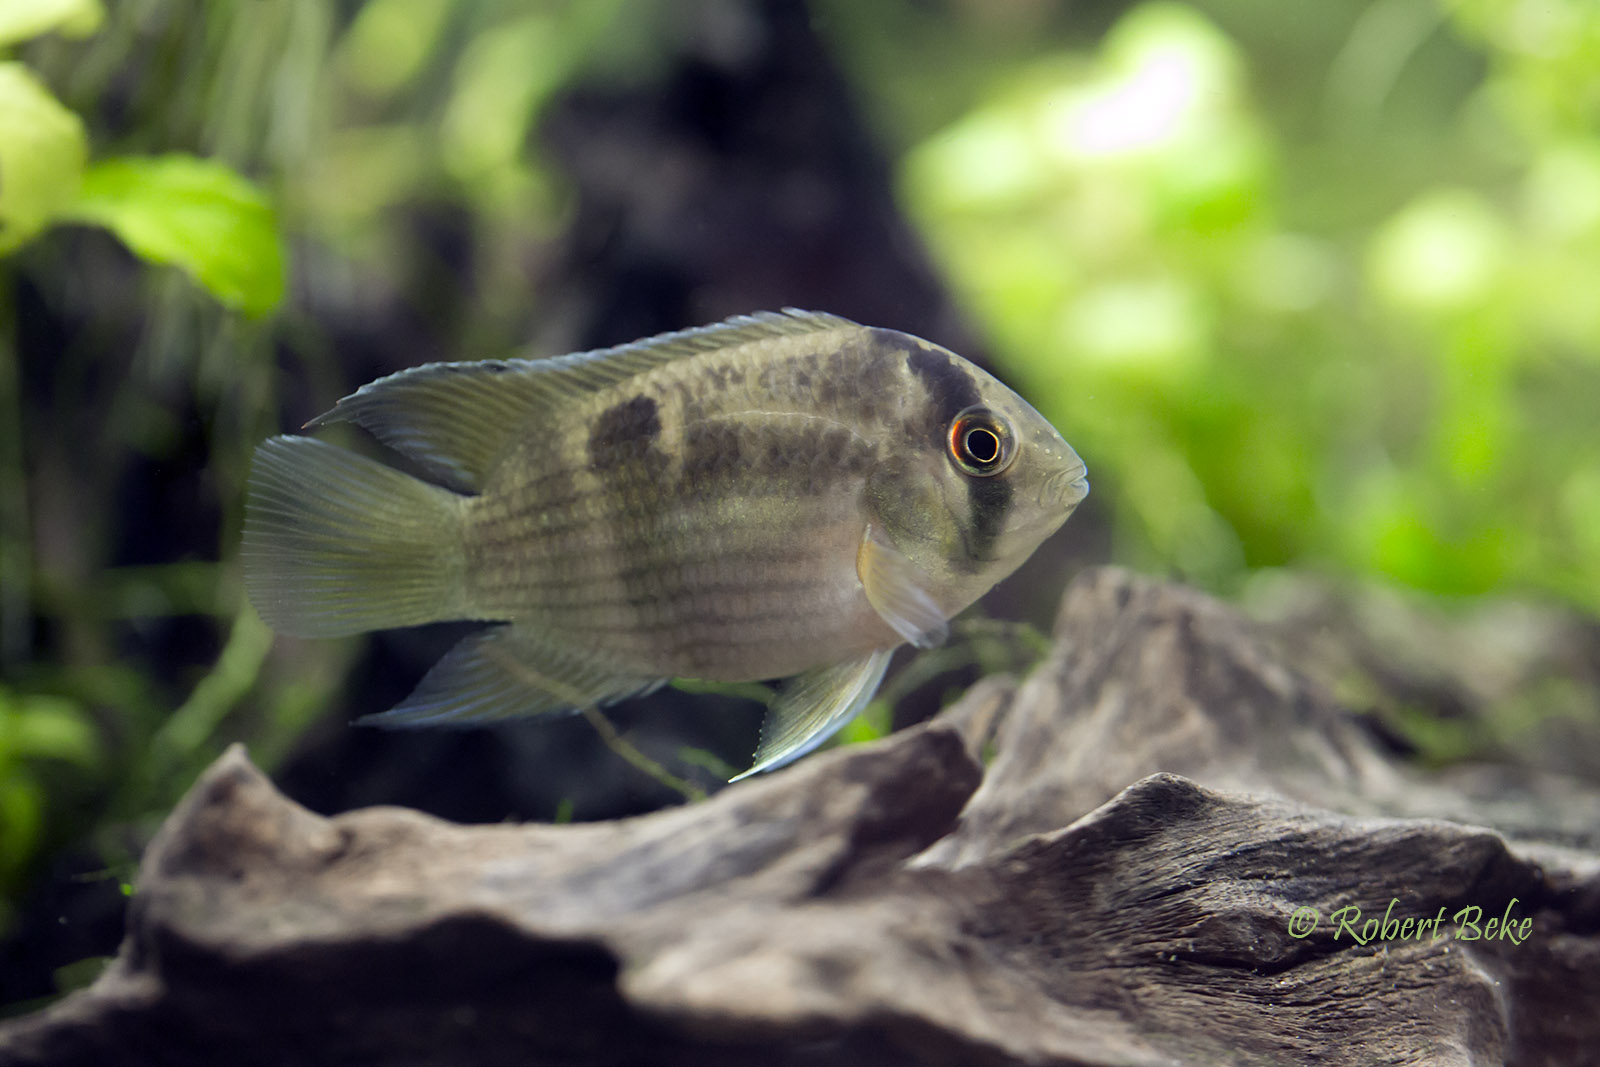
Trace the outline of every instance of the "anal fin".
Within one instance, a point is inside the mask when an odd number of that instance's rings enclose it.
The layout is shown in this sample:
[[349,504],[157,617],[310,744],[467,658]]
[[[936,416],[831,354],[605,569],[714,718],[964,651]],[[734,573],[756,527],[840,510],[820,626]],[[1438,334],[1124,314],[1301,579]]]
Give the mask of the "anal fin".
[[815,668],[793,677],[781,688],[763,723],[761,738],[752,768],[734,778],[733,782],[787,764],[817,748],[861,711],[878,689],[893,651],[887,648],[848,662]]
[[667,680],[619,673],[614,669],[558,647],[517,625],[500,625],[463,639],[430,670],[414,691],[394,709],[357,720],[362,724],[386,727],[467,726],[524,716],[568,712],[608,703],[650,691]]

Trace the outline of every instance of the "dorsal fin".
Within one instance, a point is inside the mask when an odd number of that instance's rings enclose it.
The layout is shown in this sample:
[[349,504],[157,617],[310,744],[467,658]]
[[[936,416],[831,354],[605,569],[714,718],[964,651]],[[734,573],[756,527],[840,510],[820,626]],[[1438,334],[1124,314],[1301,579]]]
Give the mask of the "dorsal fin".
[[525,421],[540,411],[601,389],[662,364],[701,353],[771,338],[858,326],[835,315],[788,309],[737,316],[713,325],[668,333],[615,347],[548,358],[426,364],[390,375],[365,385],[305,425],[310,430],[336,422],[354,422],[375,435],[381,442],[413,459],[444,484],[459,491],[474,491]]

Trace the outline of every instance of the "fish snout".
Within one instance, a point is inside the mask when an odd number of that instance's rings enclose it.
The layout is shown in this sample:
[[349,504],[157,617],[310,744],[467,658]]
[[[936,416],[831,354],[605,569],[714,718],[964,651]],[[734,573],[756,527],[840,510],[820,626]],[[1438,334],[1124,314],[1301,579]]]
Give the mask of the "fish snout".
[[1086,465],[1074,455],[1073,461],[1047,479],[1041,492],[1040,502],[1043,507],[1057,507],[1070,512],[1090,493]]

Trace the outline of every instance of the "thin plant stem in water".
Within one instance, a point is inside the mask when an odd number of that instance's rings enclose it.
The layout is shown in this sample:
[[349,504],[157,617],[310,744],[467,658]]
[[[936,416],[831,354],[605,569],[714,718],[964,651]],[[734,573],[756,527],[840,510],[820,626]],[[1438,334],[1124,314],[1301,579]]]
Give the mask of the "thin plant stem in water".
[[600,736],[602,740],[614,753],[639,770],[667,787],[681,794],[687,802],[693,803],[706,799],[707,793],[693,782],[673,774],[661,764],[647,756],[624,737],[604,714],[592,705],[585,705],[580,711]]

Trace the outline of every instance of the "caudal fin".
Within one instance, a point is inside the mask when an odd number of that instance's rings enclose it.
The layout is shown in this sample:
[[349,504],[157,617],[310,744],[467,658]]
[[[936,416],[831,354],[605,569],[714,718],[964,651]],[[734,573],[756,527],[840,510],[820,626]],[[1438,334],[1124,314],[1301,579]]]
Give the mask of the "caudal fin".
[[281,632],[303,636],[329,637],[463,617],[464,559],[459,535],[464,497],[347,450],[307,437],[279,436],[257,447],[250,475],[242,553],[246,591],[252,604],[270,626]]

